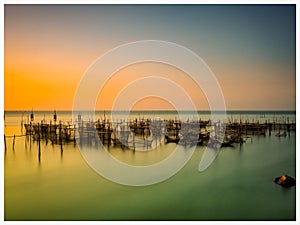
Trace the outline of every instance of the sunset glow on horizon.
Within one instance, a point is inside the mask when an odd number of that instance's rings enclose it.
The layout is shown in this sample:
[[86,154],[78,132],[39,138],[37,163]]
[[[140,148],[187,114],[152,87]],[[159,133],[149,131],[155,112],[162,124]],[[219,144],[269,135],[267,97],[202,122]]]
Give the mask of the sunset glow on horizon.
[[[295,6],[291,5],[103,5],[5,5],[4,26],[4,110],[71,110],[77,87],[83,75],[96,59],[111,49],[126,43],[142,40],[161,40],[176,43],[193,51],[205,61],[216,77],[222,89],[228,110],[295,110],[296,99]],[[169,65],[145,62],[145,63],[128,66],[115,73],[98,95],[96,110],[111,110],[114,99],[120,90],[137,78],[158,75],[177,83],[187,92],[199,110],[208,110],[209,106],[205,94],[183,71]],[[134,110],[161,110],[174,109],[171,103],[158,98],[148,98],[135,105]],[[142,88],[133,93],[142,92]]]

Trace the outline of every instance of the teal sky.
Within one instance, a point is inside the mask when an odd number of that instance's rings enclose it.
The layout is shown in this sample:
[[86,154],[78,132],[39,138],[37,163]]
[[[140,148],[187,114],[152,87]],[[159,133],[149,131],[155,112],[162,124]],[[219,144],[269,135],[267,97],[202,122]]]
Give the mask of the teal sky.
[[[70,101],[75,92],[76,85],[85,70],[94,59],[112,48],[129,42],[141,40],[161,40],[173,42],[186,47],[198,54],[210,67],[216,76],[222,88],[228,109],[247,109],[294,110],[296,97],[295,88],[295,68],[296,64],[295,53],[296,46],[295,33],[295,5],[5,5],[5,108],[10,109],[26,108],[25,103],[30,108],[40,103],[43,99],[31,99],[24,95],[24,100],[20,99],[20,107],[11,104],[14,98],[13,89],[23,91],[21,85],[14,81],[20,77],[30,85],[30,79],[36,82],[59,83],[66,79],[70,80],[69,95],[60,98],[60,106],[70,108],[70,104],[63,104]],[[61,92],[63,85],[57,85],[52,91],[51,87],[48,94],[54,92]],[[49,70],[53,70],[53,75],[49,77]]]

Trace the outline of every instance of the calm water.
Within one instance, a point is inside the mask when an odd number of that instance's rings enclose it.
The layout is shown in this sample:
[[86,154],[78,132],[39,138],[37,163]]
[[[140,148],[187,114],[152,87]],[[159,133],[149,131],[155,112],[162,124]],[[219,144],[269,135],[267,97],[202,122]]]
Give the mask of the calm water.
[[[60,145],[55,145],[41,141],[41,162],[38,161],[38,144],[25,136],[16,138],[14,152],[12,146],[13,138],[7,138],[7,150],[4,156],[5,188],[4,200],[5,208],[5,220],[295,220],[296,214],[296,188],[284,189],[273,182],[274,177],[285,174],[295,177],[296,169],[296,136],[293,131],[290,136],[277,138],[274,131],[271,136],[261,137],[255,136],[241,147],[223,148],[211,166],[202,173],[198,172],[198,167],[204,148],[199,146],[186,166],[174,176],[164,182],[150,186],[134,187],[120,185],[107,180],[99,175],[84,161],[77,146],[73,144],[64,145],[62,150]],[[159,161],[171,154],[176,145],[171,143],[163,145],[152,151],[134,153],[130,150],[123,151],[119,148],[111,148],[110,153],[124,162],[136,165],[144,165]],[[276,113],[257,112],[253,113],[229,113],[233,120],[245,119],[250,120],[286,120],[288,116],[290,121],[295,120],[295,114],[286,112]],[[22,134],[20,127],[22,112],[6,112],[5,129],[5,135]],[[40,112],[35,114],[36,121],[44,117],[50,121],[53,112]],[[71,118],[70,112],[58,112],[58,118],[65,121]],[[164,113],[152,113],[153,116],[172,117],[177,116],[169,112]],[[132,116],[150,116],[140,112]],[[203,119],[208,118],[207,113],[202,113]],[[25,120],[28,113],[24,113],[23,120]]]

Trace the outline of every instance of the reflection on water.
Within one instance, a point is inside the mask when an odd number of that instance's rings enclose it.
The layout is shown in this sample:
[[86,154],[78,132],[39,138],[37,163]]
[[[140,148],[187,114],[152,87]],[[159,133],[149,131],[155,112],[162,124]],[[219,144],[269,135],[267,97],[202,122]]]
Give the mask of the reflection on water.
[[[295,202],[296,188],[284,189],[273,182],[273,178],[285,174],[295,177],[296,160],[295,133],[291,132],[291,136],[281,137],[276,137],[274,133],[267,137],[254,136],[243,145],[223,148],[213,164],[203,173],[198,173],[198,166],[203,153],[203,147],[198,146],[188,164],[174,176],[162,183],[143,187],[133,187],[120,185],[107,180],[93,171],[83,159],[77,145],[73,143],[61,145],[41,140],[40,145],[40,161],[39,157],[39,143],[28,136],[17,137],[13,148],[13,138],[7,138],[7,150],[4,156],[5,161],[4,170],[5,192],[4,196],[5,212],[5,220],[295,220]],[[152,151],[139,152],[111,146],[108,151],[115,158],[129,164],[136,165],[147,165],[164,159],[174,152],[176,143],[164,144]],[[20,125],[6,126],[4,133],[8,136],[21,134]],[[84,151],[103,151],[94,142],[94,146],[85,146]]]

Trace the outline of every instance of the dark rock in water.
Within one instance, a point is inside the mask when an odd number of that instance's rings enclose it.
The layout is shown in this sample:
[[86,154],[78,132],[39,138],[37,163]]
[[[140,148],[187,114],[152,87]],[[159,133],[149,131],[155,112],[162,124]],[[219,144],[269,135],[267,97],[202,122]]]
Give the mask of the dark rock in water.
[[281,185],[281,186],[286,188],[294,186],[296,184],[296,180],[293,178],[287,175],[281,175],[283,176],[277,177],[273,181],[279,185]]

